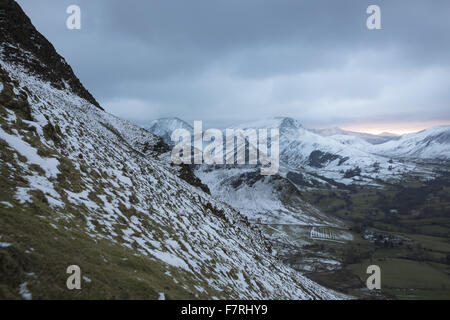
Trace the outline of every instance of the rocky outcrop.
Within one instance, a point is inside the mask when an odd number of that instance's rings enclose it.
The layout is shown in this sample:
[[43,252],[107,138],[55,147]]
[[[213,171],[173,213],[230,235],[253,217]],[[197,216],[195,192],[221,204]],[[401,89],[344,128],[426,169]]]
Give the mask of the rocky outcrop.
[[63,57],[58,54],[52,44],[42,35],[36,30],[29,19],[17,3],[13,0],[0,0],[0,43],[1,49],[0,53],[2,60],[19,64],[45,81],[48,81],[54,87],[58,89],[63,89],[68,88],[77,95],[103,110],[99,104],[91,94],[81,83]]

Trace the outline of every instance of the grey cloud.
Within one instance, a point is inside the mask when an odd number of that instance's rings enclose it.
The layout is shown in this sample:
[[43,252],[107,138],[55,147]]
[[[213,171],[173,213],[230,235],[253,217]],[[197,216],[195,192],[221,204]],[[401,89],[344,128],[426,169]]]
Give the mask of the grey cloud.
[[[381,119],[398,120],[450,120],[448,87],[450,76],[450,40],[448,42],[450,2],[443,0],[428,1],[304,0],[195,0],[191,1],[171,0],[145,1],[89,0],[20,0],[19,2],[41,32],[51,40],[57,49],[72,65],[82,81],[108,111],[133,120],[175,116],[189,120],[200,119],[221,123],[280,115],[294,116],[309,125],[325,125]],[[82,31],[70,31],[65,28],[66,6],[74,3],[81,6],[83,18]],[[365,27],[366,9],[369,4],[380,4],[383,30],[370,31]]]

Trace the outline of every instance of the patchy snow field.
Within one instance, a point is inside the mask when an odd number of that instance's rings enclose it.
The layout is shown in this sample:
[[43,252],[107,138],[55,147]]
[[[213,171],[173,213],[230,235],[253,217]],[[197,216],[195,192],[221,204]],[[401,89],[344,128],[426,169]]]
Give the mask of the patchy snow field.
[[[61,212],[57,219],[70,220],[74,216],[66,211],[66,207],[74,208],[85,217],[84,232],[94,240],[102,239],[118,244],[147,259],[162,261],[166,266],[166,272],[176,269],[183,275],[173,281],[190,293],[206,295],[210,292],[223,292],[217,298],[248,299],[333,299],[346,297],[316,284],[285,265],[267,252],[265,240],[246,223],[242,215],[225,203],[217,200],[174,175],[167,162],[158,160],[158,154],[151,150],[158,140],[154,135],[141,128],[104,112],[67,90],[59,90],[31,75],[18,66],[1,61],[1,67],[18,83],[17,92],[27,91],[33,119],[26,124],[34,128],[32,132],[20,129],[5,130],[17,126],[17,119],[11,111],[3,120],[6,125],[0,132],[0,139],[5,142],[18,160],[19,165],[10,169],[11,174],[21,172],[27,186],[18,188],[13,198],[5,200],[12,205],[27,206],[32,200],[31,194],[39,189],[55,213]],[[20,286],[20,293],[25,299],[32,298],[32,293],[27,290],[27,282]],[[49,126],[56,128],[58,141],[50,138],[45,133]]]

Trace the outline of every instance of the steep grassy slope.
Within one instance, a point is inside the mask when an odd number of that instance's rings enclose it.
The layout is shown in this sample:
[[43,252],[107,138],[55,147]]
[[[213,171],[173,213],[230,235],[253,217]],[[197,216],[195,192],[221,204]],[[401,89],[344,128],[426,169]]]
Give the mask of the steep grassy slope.
[[[167,298],[271,298],[284,299],[335,298],[340,296],[314,283],[282,264],[270,254],[270,249],[257,230],[253,230],[239,213],[176,176],[169,164],[158,160],[159,139],[142,129],[108,114],[72,92],[69,86],[62,90],[35,76],[24,65],[4,61],[5,51],[1,48],[0,139],[1,188],[0,197],[0,298],[145,298],[156,299],[163,292]],[[68,291],[65,285],[67,277],[66,268],[73,264],[80,265],[84,278],[81,291]],[[37,59],[31,52],[21,51],[30,59]]]

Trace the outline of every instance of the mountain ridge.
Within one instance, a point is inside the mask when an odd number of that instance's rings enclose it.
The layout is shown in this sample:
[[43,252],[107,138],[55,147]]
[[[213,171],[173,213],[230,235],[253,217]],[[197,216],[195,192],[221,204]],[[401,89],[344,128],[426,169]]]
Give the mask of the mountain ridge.
[[51,83],[54,88],[63,89],[67,86],[75,93],[88,101],[100,109],[104,110],[92,95],[81,83],[63,57],[58,54],[52,44],[41,34],[36,29],[16,1],[12,0],[0,0],[0,9],[2,17],[0,21],[0,43],[2,47],[1,58],[6,61],[21,64],[29,70],[43,79]]
[[[282,136],[291,135],[290,139],[295,139],[292,135],[306,134],[316,138],[311,140],[322,141],[323,144],[333,145],[338,146],[329,139],[337,142],[340,146],[353,148],[359,152],[364,152],[375,155],[384,155],[386,157],[395,157],[399,155],[400,144],[412,139],[420,139],[412,137],[421,137],[425,140],[421,147],[432,144],[433,134],[437,132],[440,136],[435,137],[435,141],[442,145],[449,144],[448,131],[450,131],[450,126],[436,126],[425,129],[415,133],[406,134],[401,136],[388,133],[377,135],[366,133],[347,131],[336,127],[324,129],[313,129],[305,128],[298,120],[288,117],[272,117],[272,118],[237,124],[231,127],[232,129],[265,128],[275,128],[279,129]],[[173,123],[182,123],[183,125],[174,125],[169,128],[165,127],[164,123],[158,120],[153,121],[153,123],[158,123],[158,130],[165,133],[164,140],[168,138],[173,130],[179,128],[187,128],[192,131],[192,127],[184,121],[178,118],[164,118],[163,120],[167,122],[176,119]],[[428,156],[431,158],[450,158],[450,154],[445,149],[432,151]],[[407,153],[411,155],[420,155],[427,156],[427,152],[415,152],[411,149]],[[146,129],[158,135],[158,132],[147,125]],[[370,141],[381,137],[383,140]],[[440,150],[444,153],[439,156]],[[428,137],[423,136],[428,134]],[[323,139],[317,137],[323,137]]]
[[185,129],[192,133],[194,128],[184,121],[176,117],[169,117],[167,118],[161,118],[142,125],[141,126],[145,129],[162,138],[164,142],[170,145],[174,145],[174,142],[171,141],[171,135],[174,130],[179,129]]
[[390,141],[384,144],[373,146],[369,150],[374,153],[385,154],[395,157],[426,159],[450,159],[450,125],[445,126],[436,126],[425,129],[415,133],[411,133],[403,135],[397,140]]
[[399,136],[388,132],[384,132],[380,134],[373,134],[362,132],[358,132],[345,130],[338,127],[332,127],[330,128],[317,129],[311,128],[310,130],[315,133],[327,137],[339,135],[340,136],[352,136],[360,138],[369,143],[374,144],[381,144],[389,141],[394,140],[399,138]]

